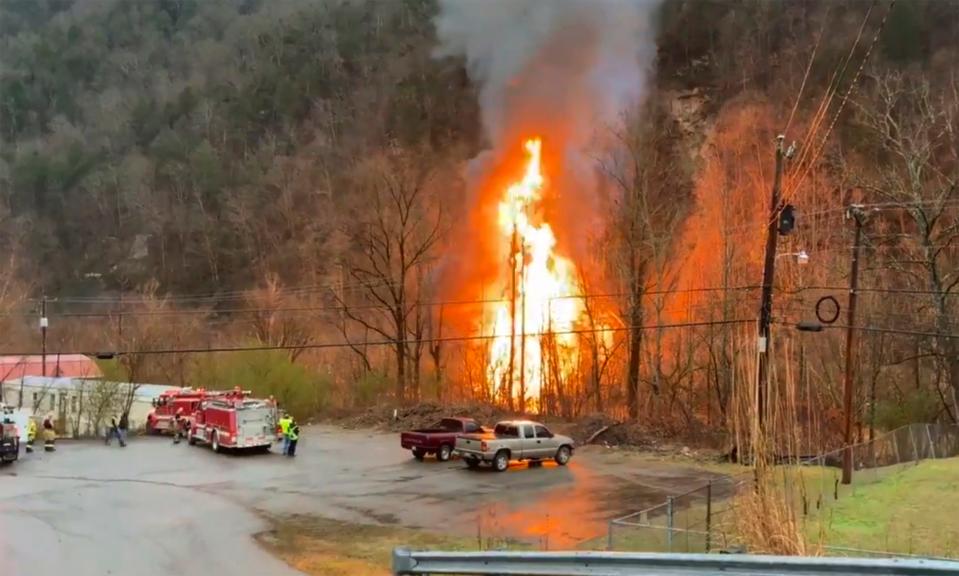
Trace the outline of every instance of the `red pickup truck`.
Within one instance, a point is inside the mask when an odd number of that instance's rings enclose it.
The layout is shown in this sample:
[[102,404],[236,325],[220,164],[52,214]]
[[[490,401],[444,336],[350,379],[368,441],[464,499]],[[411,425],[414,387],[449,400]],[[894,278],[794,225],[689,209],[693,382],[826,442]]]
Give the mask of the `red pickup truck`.
[[444,418],[430,428],[410,431],[401,433],[401,448],[412,450],[413,456],[418,460],[423,460],[427,454],[435,454],[439,461],[448,461],[452,455],[457,435],[482,432],[482,428],[473,418]]

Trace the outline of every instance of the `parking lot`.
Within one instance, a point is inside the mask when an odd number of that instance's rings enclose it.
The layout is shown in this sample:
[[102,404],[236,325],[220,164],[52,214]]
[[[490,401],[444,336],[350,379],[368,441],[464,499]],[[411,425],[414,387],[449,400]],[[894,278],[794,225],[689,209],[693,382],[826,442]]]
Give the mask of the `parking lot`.
[[56,454],[35,453],[0,471],[0,554],[5,574],[211,574],[293,574],[290,569],[261,550],[249,536],[268,527],[262,515],[311,514],[349,522],[400,525],[480,537],[521,539],[556,550],[602,534],[609,517],[661,501],[666,496],[703,484],[710,475],[691,467],[649,461],[594,446],[577,452],[569,466],[514,464],[505,474],[486,469],[470,471],[460,462],[415,461],[398,446],[398,436],[364,431],[346,431],[326,426],[305,428],[295,460],[276,454],[226,455],[183,443],[174,447],[167,438],[136,438],[125,449],[96,442],[61,442]]

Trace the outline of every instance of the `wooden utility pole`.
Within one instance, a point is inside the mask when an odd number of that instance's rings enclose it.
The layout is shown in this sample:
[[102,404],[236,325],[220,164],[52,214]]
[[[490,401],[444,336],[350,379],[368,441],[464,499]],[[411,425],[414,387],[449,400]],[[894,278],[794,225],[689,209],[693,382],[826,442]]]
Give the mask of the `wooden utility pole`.
[[774,183],[772,188],[765,254],[757,345],[758,349],[757,376],[756,386],[757,390],[757,412],[760,432],[764,423],[769,374],[770,327],[772,315],[772,302],[777,244],[779,214],[781,210],[780,201],[782,177],[784,165],[784,135],[778,135],[776,141],[776,165]]
[[520,387],[519,410],[520,414],[525,414],[526,408],[526,284],[525,269],[526,263],[525,242],[521,242],[520,283],[520,295],[521,301],[520,312],[521,316],[520,345]]
[[844,443],[846,448],[843,455],[842,483],[847,485],[851,483],[853,468],[852,437],[852,424],[854,376],[858,334],[854,327],[856,317],[858,280],[863,221],[863,213],[860,205],[853,205],[847,211],[846,216],[855,220],[855,235],[851,263],[850,284],[847,311],[846,342],[846,355],[844,379]]
[[44,293],[41,300],[40,326],[41,332],[41,364],[42,376],[46,377],[46,359],[47,337],[48,322],[47,311],[47,299]]
[[517,290],[516,267],[516,258],[518,231],[514,221],[511,240],[510,257],[509,262],[511,279],[510,310],[511,323],[509,361],[506,393],[508,406],[512,411],[513,403],[514,370],[515,358],[516,336],[516,318]]

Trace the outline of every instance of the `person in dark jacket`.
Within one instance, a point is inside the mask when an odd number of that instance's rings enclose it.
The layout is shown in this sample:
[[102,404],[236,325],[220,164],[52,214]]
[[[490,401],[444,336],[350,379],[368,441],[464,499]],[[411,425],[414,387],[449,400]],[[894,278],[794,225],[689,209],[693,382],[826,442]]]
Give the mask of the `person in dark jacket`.
[[120,417],[117,429],[118,437],[121,447],[125,447],[126,443],[127,435],[129,427],[129,417],[128,412],[124,412]]
[[111,444],[114,437],[119,438],[118,425],[116,416],[111,416],[110,420],[105,436],[105,442],[108,446]]

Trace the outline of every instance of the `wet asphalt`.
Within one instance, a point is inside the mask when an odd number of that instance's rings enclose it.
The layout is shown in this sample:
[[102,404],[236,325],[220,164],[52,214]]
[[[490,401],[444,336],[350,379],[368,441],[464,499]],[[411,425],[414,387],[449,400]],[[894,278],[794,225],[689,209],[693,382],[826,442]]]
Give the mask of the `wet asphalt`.
[[709,475],[686,467],[635,462],[591,447],[576,453],[569,466],[513,464],[504,474],[487,469],[469,471],[462,462],[416,461],[397,445],[399,436],[321,426],[304,428],[296,459],[275,453],[238,455],[212,453],[208,448],[174,445],[166,438],[134,438],[125,449],[96,442],[61,442],[55,454],[34,453],[0,470],[0,574],[17,576],[156,575],[288,575],[297,573],[257,546],[251,535],[270,528],[262,515],[313,514],[344,521],[418,527],[485,539],[523,539],[541,548],[560,549],[603,534],[608,518],[660,502],[665,497],[700,485]]

